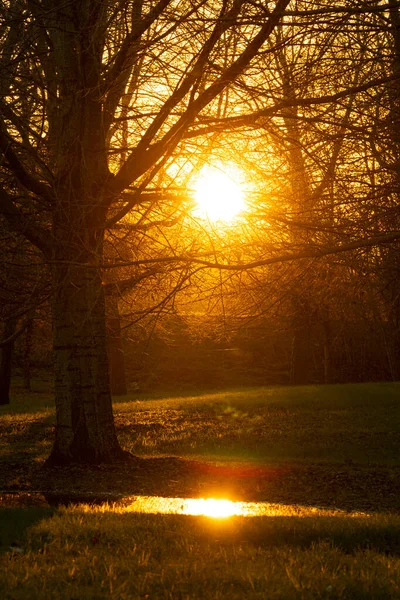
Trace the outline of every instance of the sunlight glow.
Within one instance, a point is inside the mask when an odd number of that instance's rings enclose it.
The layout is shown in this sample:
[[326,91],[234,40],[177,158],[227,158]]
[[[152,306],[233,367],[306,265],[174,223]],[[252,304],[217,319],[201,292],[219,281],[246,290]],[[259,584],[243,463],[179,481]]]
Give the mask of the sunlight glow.
[[265,502],[248,502],[232,501],[225,499],[203,498],[174,498],[151,496],[136,496],[124,498],[124,506],[110,505],[104,505],[96,510],[115,510],[138,513],[151,514],[173,514],[197,516],[203,516],[220,519],[236,516],[247,517],[314,517],[319,516],[344,518],[370,518],[370,513],[356,512],[351,513],[343,510],[306,506],[277,504]]
[[186,514],[191,515],[202,515],[217,518],[224,518],[232,516],[244,514],[240,503],[227,500],[210,498],[206,499],[200,498],[202,499],[187,499],[185,503],[186,505]]
[[194,212],[196,216],[198,216],[211,222],[232,222],[239,213],[245,209],[245,204],[244,197],[240,182],[240,175],[238,171],[232,167],[212,167],[206,166],[201,171],[194,185],[194,197],[197,206]]

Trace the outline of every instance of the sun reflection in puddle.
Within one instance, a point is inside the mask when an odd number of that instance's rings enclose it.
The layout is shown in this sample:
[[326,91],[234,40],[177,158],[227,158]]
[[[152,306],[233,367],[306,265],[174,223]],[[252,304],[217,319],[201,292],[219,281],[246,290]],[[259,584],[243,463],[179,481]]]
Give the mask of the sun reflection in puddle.
[[206,499],[200,499],[189,499],[185,500],[185,514],[192,515],[201,515],[218,518],[222,518],[237,515],[243,515],[244,511],[241,502],[234,502],[227,500],[210,498]]
[[254,517],[258,516],[281,517],[314,517],[318,516],[331,517],[368,517],[368,513],[354,512],[350,513],[342,510],[318,508],[320,507],[275,504],[266,502],[241,502],[224,499],[204,498],[195,499],[191,498],[169,498],[149,496],[138,496],[130,498],[126,498],[124,503],[126,512],[154,514],[174,514],[211,517],[216,518],[225,518],[235,516]]

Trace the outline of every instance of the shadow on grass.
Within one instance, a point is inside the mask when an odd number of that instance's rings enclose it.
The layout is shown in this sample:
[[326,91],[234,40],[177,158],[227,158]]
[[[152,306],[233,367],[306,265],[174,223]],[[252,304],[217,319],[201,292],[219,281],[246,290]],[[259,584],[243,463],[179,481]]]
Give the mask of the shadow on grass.
[[54,512],[54,508],[34,507],[27,508],[0,508],[0,554],[7,552],[13,549],[17,552],[21,550],[24,544],[26,530],[33,525],[42,520],[51,517]]
[[18,468],[28,462],[31,466],[33,460],[44,460],[49,452],[53,440],[54,422],[54,414],[33,413],[33,414],[20,415],[13,420],[0,422],[0,437],[6,454],[1,461],[2,467],[13,468]]
[[[400,519],[394,517],[394,519],[377,516],[373,520],[367,517],[348,517],[344,516],[330,517],[234,517],[220,520],[205,517],[174,515],[163,516],[163,530],[167,529],[176,536],[180,531],[187,540],[187,544],[196,543],[213,544],[230,547],[250,547],[264,549],[286,546],[295,549],[306,549],[321,545],[340,549],[343,553],[352,554],[359,551],[374,551],[385,555],[400,556]],[[146,526],[156,531],[161,518],[159,515],[146,515]],[[123,519],[128,529],[132,515],[115,515],[116,520]],[[171,538],[170,543],[174,543]]]
[[385,524],[369,523],[369,518],[343,517],[285,517],[269,517],[267,525],[257,518],[249,526],[244,528],[242,538],[248,543],[260,548],[273,547],[285,545],[301,549],[309,548],[321,543],[338,548],[346,553],[353,553],[360,550],[370,550],[385,554],[400,556],[400,521],[395,525],[389,521]]
[[[185,553],[185,548],[196,547],[198,552],[206,554],[216,548],[236,549],[241,548],[243,552],[252,549],[264,551],[286,547],[295,550],[303,550],[314,549],[318,547],[335,548],[346,554],[352,554],[362,551],[372,551],[383,555],[400,556],[400,518],[396,516],[352,516],[340,515],[329,517],[314,516],[236,517],[217,519],[201,516],[177,515],[165,515],[116,512],[109,506],[103,511],[101,507],[84,508],[78,505],[59,514],[57,529],[62,539],[91,545],[94,531],[99,540],[111,540],[117,546],[126,546],[127,539],[140,540],[143,547],[149,547],[152,553],[168,556]],[[71,527],[78,519],[79,528]],[[53,532],[53,527],[49,522],[48,531]],[[42,518],[51,515],[42,511]],[[25,524],[26,528],[34,522]]]

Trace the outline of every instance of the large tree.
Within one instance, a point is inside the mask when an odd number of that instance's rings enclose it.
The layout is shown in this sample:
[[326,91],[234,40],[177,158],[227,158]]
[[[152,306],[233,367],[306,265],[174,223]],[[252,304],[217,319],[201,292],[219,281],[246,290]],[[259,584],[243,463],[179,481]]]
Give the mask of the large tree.
[[[25,237],[40,250],[51,271],[53,286],[53,317],[55,368],[56,433],[50,463],[72,461],[94,462],[115,460],[124,457],[114,430],[106,351],[105,305],[103,283],[105,231],[141,202],[151,210],[152,202],[144,197],[147,188],[178,147],[190,126],[208,106],[211,110],[218,96],[243,73],[265,43],[287,7],[289,0],[278,0],[272,10],[261,6],[259,26],[248,28],[245,23],[247,12],[257,10],[243,0],[214,2],[203,0],[174,2],[170,0],[144,1],[71,0],[67,2],[18,0],[1,4],[1,73],[2,85],[0,137],[3,186],[0,193],[0,209],[15,232]],[[230,48],[228,32],[237,31]],[[236,39],[241,30],[240,45]]]

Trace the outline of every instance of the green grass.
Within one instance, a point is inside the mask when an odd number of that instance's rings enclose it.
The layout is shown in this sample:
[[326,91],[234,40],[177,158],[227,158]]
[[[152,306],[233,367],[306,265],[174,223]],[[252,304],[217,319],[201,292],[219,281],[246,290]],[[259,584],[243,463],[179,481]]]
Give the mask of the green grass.
[[[178,455],[193,458],[267,462],[287,461],[324,462],[352,462],[360,464],[400,465],[400,384],[373,384],[259,388],[179,398],[135,400],[116,404],[115,409],[124,447],[141,455]],[[136,435],[130,435],[133,427]]]
[[0,553],[9,550],[11,546],[19,547],[24,543],[26,531],[30,527],[36,522],[51,515],[54,511],[52,509],[40,507],[32,507],[28,508],[0,508]]
[[55,600],[163,598],[168,599],[293,599],[304,598],[378,599],[400,598],[400,517],[387,515],[361,516],[306,517],[238,518],[216,520],[203,517],[144,515],[130,513],[125,509],[106,505],[98,508],[79,506],[63,509],[33,525],[18,547],[0,558],[0,596],[5,600],[25,600],[46,597]]
[[[141,456],[173,455],[190,458],[220,461],[284,462],[327,463],[347,463],[394,466],[400,466],[400,384],[381,383],[371,384],[255,388],[168,398],[136,394],[115,401],[114,408],[118,434],[124,448]],[[0,451],[11,453],[25,452],[32,460],[43,461],[50,449],[54,409],[49,387],[35,385],[36,392],[28,395],[20,387],[15,386],[10,407],[0,407],[3,435],[0,430]]]
[[[282,508],[282,516],[245,518],[237,517],[221,520],[192,516],[135,514],[127,508],[107,505],[100,507],[76,506],[56,511],[44,508],[0,508],[0,599],[11,600],[46,598],[57,600],[112,599],[244,599],[385,599],[400,598],[400,515],[386,512],[399,504],[394,483],[398,480],[400,461],[400,384],[364,384],[354,385],[256,388],[169,398],[136,394],[115,402],[116,426],[123,447],[143,456],[171,455],[210,461],[215,464],[303,465],[311,469],[312,478],[295,479],[302,470],[265,481],[266,493],[287,494],[286,502],[302,497],[324,506],[359,506],[371,495],[373,505],[387,511],[362,515],[333,510],[331,517],[318,508],[313,517]],[[0,449],[3,465],[38,464],[49,453],[54,417],[51,396],[46,386],[29,396],[15,385],[10,407],[0,407]]]
[[26,391],[23,386],[22,378],[16,377],[12,379],[10,394],[10,405],[0,406],[0,415],[39,412],[46,411],[54,409],[54,404],[53,383],[48,374],[32,381],[32,387],[31,391]]

